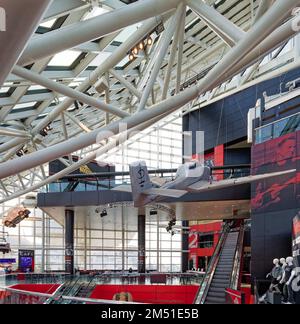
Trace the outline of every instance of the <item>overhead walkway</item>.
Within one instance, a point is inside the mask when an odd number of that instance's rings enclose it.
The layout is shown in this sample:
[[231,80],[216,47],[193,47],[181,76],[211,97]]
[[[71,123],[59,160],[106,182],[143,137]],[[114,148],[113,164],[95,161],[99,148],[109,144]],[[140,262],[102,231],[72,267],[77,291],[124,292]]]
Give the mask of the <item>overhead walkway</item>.
[[241,262],[243,254],[244,231],[244,227],[241,223],[238,227],[232,228],[230,224],[226,223],[219,241],[218,245],[212,258],[207,272],[200,287],[197,295],[195,299],[195,304],[226,304],[227,302],[226,289],[239,290],[241,267]]

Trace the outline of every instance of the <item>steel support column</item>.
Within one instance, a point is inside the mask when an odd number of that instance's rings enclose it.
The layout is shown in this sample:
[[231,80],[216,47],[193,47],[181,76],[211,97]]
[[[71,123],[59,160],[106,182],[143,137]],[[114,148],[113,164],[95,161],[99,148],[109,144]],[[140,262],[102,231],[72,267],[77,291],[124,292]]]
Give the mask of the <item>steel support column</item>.
[[183,221],[182,224],[183,229],[182,236],[182,273],[184,273],[188,271],[189,269],[189,231],[186,229],[189,228],[189,222],[187,221]]
[[144,214],[138,216],[138,273],[146,273],[146,218]]
[[74,211],[72,210],[66,210],[65,213],[65,272],[70,274],[74,274]]

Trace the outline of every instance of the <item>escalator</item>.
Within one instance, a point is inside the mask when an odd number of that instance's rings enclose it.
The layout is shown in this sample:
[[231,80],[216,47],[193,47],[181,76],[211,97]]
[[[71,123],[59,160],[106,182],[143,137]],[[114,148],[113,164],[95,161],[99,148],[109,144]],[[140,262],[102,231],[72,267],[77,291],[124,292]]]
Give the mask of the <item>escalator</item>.
[[68,296],[75,290],[73,289],[79,285],[78,280],[79,282],[79,278],[75,278],[66,282],[58,289],[54,295],[45,302],[45,304],[60,304],[64,303],[63,299],[60,297],[64,296]]
[[240,281],[241,266],[241,262],[243,254],[244,228],[243,224],[241,223],[233,228],[231,223],[225,223],[222,233],[214,254],[209,265],[208,270],[202,282],[194,302],[196,304],[226,304],[226,289],[238,290]]
[[[73,297],[82,298],[89,298],[96,286],[95,282],[93,278],[88,281],[84,278],[77,277],[73,279],[68,281],[59,288],[54,295],[54,296],[46,301],[45,304],[83,304],[79,301],[73,301],[71,298]],[[63,297],[72,297],[70,298],[65,298]]]

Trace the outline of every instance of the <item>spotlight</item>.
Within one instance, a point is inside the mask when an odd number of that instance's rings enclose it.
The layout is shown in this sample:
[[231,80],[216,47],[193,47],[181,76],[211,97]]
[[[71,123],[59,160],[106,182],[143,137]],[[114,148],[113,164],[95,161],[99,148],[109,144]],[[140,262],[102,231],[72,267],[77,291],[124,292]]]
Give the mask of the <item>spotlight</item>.
[[107,216],[108,214],[106,209],[105,209],[101,212],[100,217],[102,218]]
[[151,37],[149,36],[147,39],[147,45],[150,46],[153,44],[153,41]]
[[138,51],[138,47],[135,47],[133,50],[133,54],[136,55],[138,55],[139,49]]
[[44,129],[40,131],[40,135],[44,137],[45,137],[49,134],[47,133],[53,129],[51,127],[49,123]]
[[133,61],[135,57],[134,56],[132,53],[129,55],[129,60],[132,61]]
[[144,48],[144,43],[142,42],[140,42],[139,47],[140,50],[143,50]]

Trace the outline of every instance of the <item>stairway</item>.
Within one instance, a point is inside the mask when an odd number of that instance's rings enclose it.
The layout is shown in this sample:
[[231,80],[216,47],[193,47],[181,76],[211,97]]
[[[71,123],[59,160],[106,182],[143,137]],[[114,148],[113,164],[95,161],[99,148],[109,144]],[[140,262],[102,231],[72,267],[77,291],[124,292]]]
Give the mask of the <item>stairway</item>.
[[211,283],[208,292],[207,296],[205,300],[205,304],[226,304],[225,288],[226,290],[229,286],[234,263],[234,259],[238,241],[239,232],[229,232],[228,234],[223,248]]

